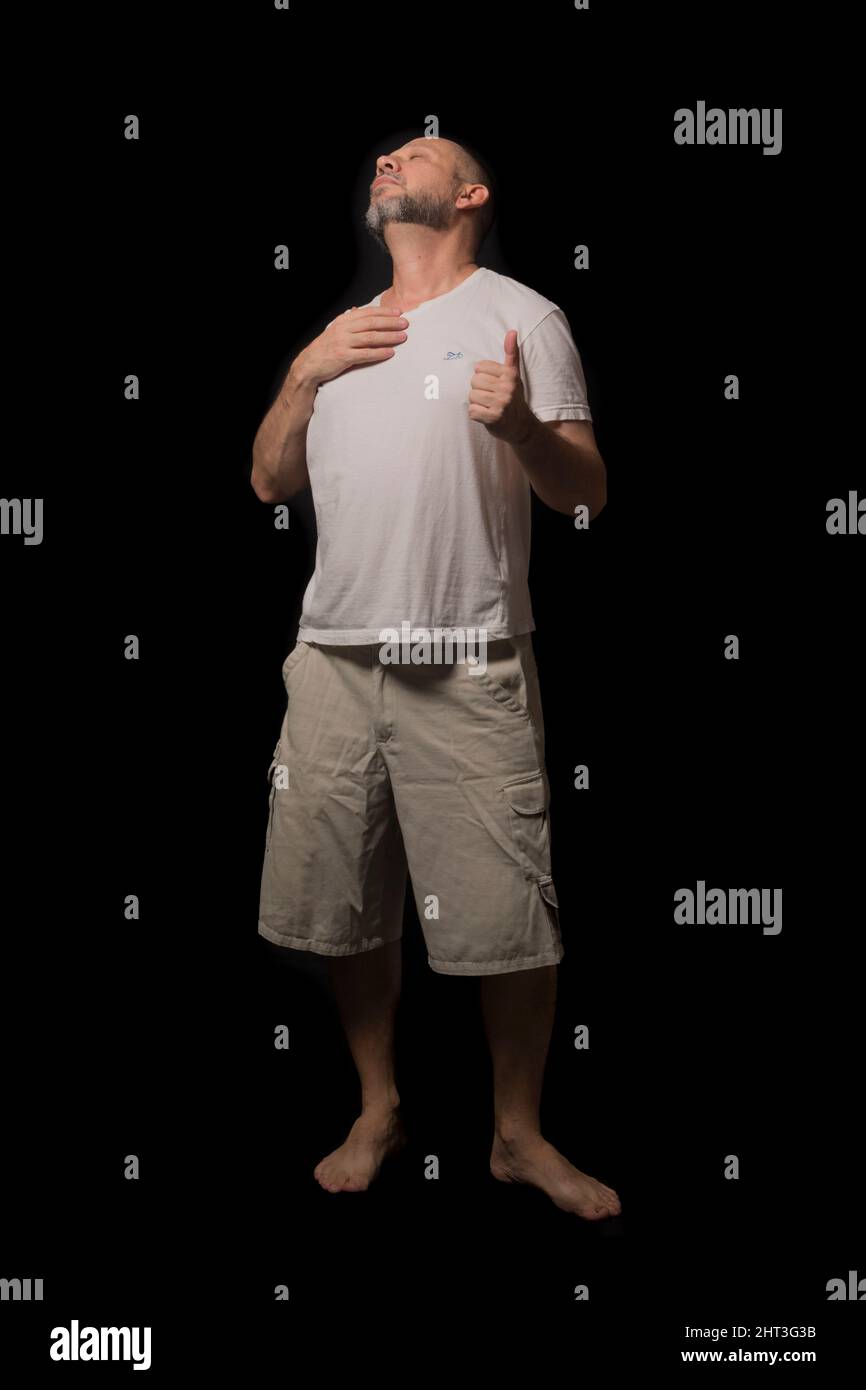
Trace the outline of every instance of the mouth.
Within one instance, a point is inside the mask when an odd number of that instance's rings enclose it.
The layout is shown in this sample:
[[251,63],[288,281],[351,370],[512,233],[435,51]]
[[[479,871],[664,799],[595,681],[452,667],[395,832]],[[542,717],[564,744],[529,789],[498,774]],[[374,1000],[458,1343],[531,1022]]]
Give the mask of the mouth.
[[398,181],[387,176],[383,176],[374,181],[372,188],[373,192],[377,188],[386,184],[394,184],[399,186]]

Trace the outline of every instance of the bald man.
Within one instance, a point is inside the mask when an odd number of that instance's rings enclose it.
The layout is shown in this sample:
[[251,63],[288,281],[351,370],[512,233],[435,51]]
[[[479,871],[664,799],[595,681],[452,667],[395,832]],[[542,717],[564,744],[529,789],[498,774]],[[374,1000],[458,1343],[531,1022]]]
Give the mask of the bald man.
[[620,1214],[615,1190],[579,1170],[540,1134],[539,1103],[556,999],[556,966],[564,955],[553,875],[542,710],[531,636],[535,626],[529,595],[530,491],[562,515],[594,519],[606,502],[606,469],[596,444],[581,362],[563,310],[534,290],[475,262],[495,214],[494,179],[473,148],[425,136],[377,158],[365,223],[392,259],[392,284],[367,304],[346,309],[296,357],[255,438],[251,483],[260,500],[274,505],[310,485],[319,529],[315,569],[305,592],[298,641],[282,665],[287,707],[269,771],[270,793],[258,931],[273,944],[326,956],[343,1026],[361,1083],[361,1110],[344,1143],[318,1163],[314,1176],[329,1193],[364,1191],[406,1139],[394,1074],[394,1024],[401,983],[401,934],[407,879],[411,884],[431,967],[437,973],[479,977],[484,1024],[493,1062],[495,1124],[489,1168],[495,1179],[538,1186],[561,1209],[592,1222]]

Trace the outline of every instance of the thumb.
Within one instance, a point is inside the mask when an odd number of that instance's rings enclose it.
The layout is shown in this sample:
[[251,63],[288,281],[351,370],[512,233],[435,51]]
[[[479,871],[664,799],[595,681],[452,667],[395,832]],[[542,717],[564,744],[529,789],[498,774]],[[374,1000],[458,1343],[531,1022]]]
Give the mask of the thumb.
[[519,355],[517,343],[518,334],[516,330],[510,330],[506,333],[504,346],[505,356],[505,365],[511,367],[518,368],[519,364]]

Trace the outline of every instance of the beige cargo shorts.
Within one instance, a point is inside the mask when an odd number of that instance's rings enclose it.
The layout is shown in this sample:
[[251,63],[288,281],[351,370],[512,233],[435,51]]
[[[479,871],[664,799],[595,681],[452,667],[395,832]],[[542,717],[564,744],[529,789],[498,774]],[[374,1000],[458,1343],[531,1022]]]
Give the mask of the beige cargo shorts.
[[382,664],[379,646],[338,646],[298,642],[282,666],[288,704],[268,771],[269,806],[257,932],[275,944],[338,958],[371,950],[400,939],[408,874],[432,970],[445,974],[486,976],[558,963],[563,956],[557,898],[551,871],[551,839],[542,711],[530,633],[489,642],[480,659],[438,664]]

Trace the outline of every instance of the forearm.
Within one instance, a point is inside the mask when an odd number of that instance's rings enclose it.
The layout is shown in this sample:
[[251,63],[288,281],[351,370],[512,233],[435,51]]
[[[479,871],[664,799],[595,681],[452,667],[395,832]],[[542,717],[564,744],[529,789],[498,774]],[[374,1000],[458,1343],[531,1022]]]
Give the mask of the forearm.
[[310,378],[300,361],[296,357],[273,404],[259,427],[253,446],[253,463],[251,483],[258,497],[265,502],[274,503],[286,500],[310,483],[306,463],[306,438],[318,383]]
[[607,495],[605,465],[596,447],[576,443],[559,434],[530,412],[523,431],[512,446],[533,489],[542,501],[553,509],[573,517],[577,505],[587,505],[590,520],[604,507]]

